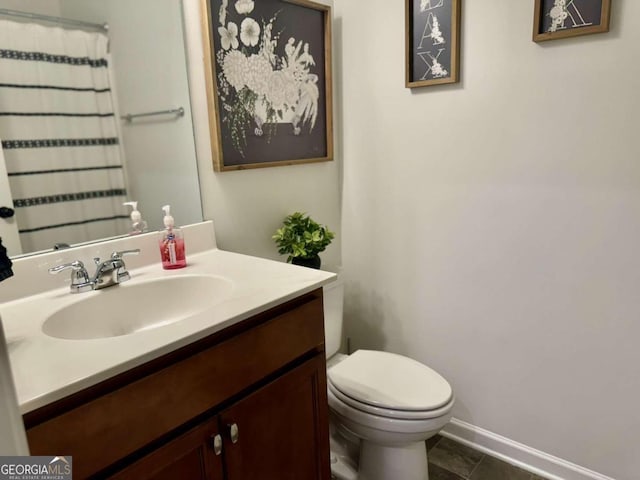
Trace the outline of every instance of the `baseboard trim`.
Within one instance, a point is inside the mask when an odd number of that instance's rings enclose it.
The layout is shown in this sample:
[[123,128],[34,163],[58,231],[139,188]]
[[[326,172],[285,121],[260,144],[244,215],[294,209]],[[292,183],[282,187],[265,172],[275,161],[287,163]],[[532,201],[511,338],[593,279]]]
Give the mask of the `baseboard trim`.
[[532,448],[466,422],[453,418],[449,424],[440,432],[442,436],[446,437],[528,471],[551,480],[616,480],[612,478]]

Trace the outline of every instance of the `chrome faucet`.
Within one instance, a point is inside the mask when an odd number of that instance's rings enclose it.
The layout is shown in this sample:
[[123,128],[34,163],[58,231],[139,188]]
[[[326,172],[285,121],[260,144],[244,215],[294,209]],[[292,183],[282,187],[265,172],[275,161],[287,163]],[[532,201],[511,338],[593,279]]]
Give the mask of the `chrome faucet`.
[[129,250],[113,252],[108,260],[101,262],[99,257],[93,258],[96,265],[96,271],[91,280],[94,290],[100,289],[121,283],[130,279],[130,275],[126,268],[125,262],[122,257],[125,255],[137,254],[141,251],[138,249],[133,250]]
[[50,274],[56,274],[67,269],[71,269],[71,282],[70,289],[71,293],[79,293],[91,290],[93,289],[93,285],[90,280],[88,273],[83,263],[79,260],[70,263],[59,265],[48,270]]
[[89,277],[88,273],[83,263],[80,260],[69,263],[56,266],[49,269],[49,273],[56,274],[67,269],[71,269],[71,282],[70,289],[71,293],[79,293],[91,290],[96,290],[119,284],[130,279],[130,275],[126,268],[123,256],[133,254],[138,254],[141,250],[135,249],[133,250],[117,251],[113,252],[108,260],[102,262],[99,257],[94,258],[96,265],[96,271],[93,277]]

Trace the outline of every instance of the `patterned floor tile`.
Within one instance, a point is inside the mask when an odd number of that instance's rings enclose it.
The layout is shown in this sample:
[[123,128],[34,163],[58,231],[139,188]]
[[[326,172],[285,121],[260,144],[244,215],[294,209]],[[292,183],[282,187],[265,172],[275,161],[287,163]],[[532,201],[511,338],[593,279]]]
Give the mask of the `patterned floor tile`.
[[447,438],[444,438],[429,452],[428,457],[431,463],[435,464],[444,469],[454,473],[465,479],[469,478],[471,474],[484,456],[481,452],[455,442]]
[[470,480],[531,480],[531,473],[509,464],[493,457],[485,456],[475,469],[470,477]]
[[465,480],[458,475],[443,468],[433,463],[429,463],[429,480]]
[[426,447],[428,452],[434,447],[438,444],[437,443],[443,438],[439,435],[436,435],[426,440]]

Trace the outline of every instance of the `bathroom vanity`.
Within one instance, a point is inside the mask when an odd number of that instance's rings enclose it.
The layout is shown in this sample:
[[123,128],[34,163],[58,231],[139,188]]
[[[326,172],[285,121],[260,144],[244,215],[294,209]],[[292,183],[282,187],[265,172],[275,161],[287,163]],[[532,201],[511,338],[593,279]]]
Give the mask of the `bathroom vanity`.
[[316,290],[81,392],[24,415],[28,441],[33,455],[49,455],[55,453],[73,455],[75,478],[84,478],[107,469],[118,479],[197,479],[248,479],[263,478],[328,479],[328,434],[322,305],[322,290]]
[[[32,455],[73,455],[74,478],[160,479],[330,479],[322,285],[334,279],[332,274],[212,249],[189,257],[190,266],[182,271],[164,271],[154,264],[131,270],[130,282],[87,294],[70,295],[64,288],[3,304],[0,311],[5,320],[14,377]],[[194,286],[193,277],[221,278],[231,286],[204,294],[221,297],[173,322],[145,326],[137,331],[96,330],[90,319],[83,323],[69,323],[46,332],[46,325],[62,314],[77,315],[85,301],[88,311],[105,299],[113,299],[114,315],[103,316],[103,324],[127,311],[130,318],[148,316],[155,298],[149,294],[134,306],[128,292],[152,292],[162,284]],[[175,302],[198,302],[183,292],[178,292]],[[121,298],[127,305],[116,305]]]

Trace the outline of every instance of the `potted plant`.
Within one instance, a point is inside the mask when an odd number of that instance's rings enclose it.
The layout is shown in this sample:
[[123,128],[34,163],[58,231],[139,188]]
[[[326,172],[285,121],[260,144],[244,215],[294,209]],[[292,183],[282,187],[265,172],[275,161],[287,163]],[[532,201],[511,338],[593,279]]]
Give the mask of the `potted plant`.
[[318,254],[326,249],[336,235],[328,229],[328,227],[320,225],[304,213],[296,212],[284,218],[283,227],[278,229],[272,237],[277,244],[279,253],[289,255],[286,262],[309,267],[319,269],[321,264],[321,260]]

